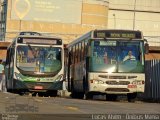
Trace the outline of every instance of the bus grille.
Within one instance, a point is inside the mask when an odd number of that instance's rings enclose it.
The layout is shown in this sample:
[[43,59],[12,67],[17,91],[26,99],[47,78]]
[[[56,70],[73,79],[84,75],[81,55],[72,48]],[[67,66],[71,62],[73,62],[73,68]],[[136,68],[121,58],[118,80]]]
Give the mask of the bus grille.
[[109,76],[109,79],[126,79],[128,77],[126,76]]
[[104,91],[106,91],[119,92],[128,92],[130,91],[126,88],[108,88]]
[[131,83],[128,81],[118,81],[120,82],[114,81],[106,81],[106,84],[111,85],[127,85]]
[[133,79],[138,77],[136,76],[120,76],[106,75],[100,75],[97,77],[108,79]]

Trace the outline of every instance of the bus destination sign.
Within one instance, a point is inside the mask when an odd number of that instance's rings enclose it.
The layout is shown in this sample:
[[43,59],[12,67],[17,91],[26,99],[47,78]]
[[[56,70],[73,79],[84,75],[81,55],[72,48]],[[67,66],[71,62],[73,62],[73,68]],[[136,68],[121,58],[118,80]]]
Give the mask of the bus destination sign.
[[58,39],[54,39],[44,38],[18,38],[18,42],[17,40],[18,43],[31,44],[43,44],[56,45],[62,45],[62,40]]
[[109,30],[98,30],[94,32],[94,37],[97,38],[122,38],[137,39],[142,39],[142,35],[140,31],[128,31],[122,30],[118,31],[117,29],[117,31],[113,30],[115,31]]

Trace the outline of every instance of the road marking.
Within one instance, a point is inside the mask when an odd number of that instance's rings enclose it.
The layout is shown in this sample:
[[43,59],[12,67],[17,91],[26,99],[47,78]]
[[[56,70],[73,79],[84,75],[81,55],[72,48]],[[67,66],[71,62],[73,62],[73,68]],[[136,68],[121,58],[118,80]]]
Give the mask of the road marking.
[[77,107],[67,106],[64,106],[68,109],[77,111],[78,110],[79,110]]
[[84,114],[85,113],[87,112],[81,110],[77,107],[69,106],[63,106],[69,110],[71,110],[79,112]]
[[35,101],[40,102],[44,101],[40,99],[35,99]]

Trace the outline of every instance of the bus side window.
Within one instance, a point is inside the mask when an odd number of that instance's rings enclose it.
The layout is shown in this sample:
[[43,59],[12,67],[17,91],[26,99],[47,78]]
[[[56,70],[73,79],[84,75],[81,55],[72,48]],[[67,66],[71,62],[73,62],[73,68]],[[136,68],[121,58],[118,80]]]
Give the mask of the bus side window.
[[85,57],[88,53],[88,51],[87,47],[88,43],[86,39],[84,44],[85,46],[84,45],[85,51],[84,50]]
[[76,63],[80,62],[79,61],[79,47],[77,43],[76,45]]
[[81,56],[83,62],[84,59],[84,41],[82,41],[81,50]]
[[75,62],[75,55],[76,57],[75,50],[75,46],[73,46],[72,50],[73,48],[73,55],[72,53],[73,61],[73,65]]
[[68,49],[69,56],[68,57],[70,61],[70,64],[73,64],[73,48],[71,48],[71,50]]
[[79,46],[79,62],[83,61],[82,60],[82,43],[80,41]]
[[77,63],[77,45],[75,45],[75,57],[74,55],[75,59],[75,63]]

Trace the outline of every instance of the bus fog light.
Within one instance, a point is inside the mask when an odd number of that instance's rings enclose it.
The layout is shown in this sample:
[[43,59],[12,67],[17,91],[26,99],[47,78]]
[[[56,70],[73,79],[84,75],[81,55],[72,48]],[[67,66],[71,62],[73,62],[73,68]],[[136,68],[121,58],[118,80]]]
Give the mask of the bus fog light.
[[133,81],[132,84],[136,85],[140,85],[144,84],[144,81]]

